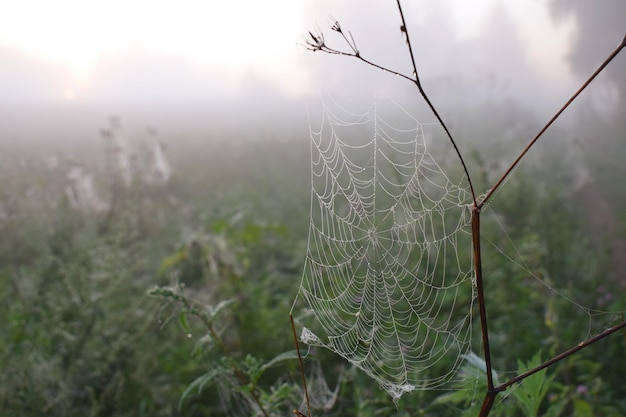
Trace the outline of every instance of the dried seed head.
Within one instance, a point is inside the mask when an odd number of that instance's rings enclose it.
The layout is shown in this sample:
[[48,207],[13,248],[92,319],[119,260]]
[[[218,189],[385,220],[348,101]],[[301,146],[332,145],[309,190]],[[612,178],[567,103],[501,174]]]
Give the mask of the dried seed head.
[[309,31],[310,39],[306,40],[306,47],[314,51],[321,50],[325,47],[324,41],[323,34],[321,34],[317,36],[313,34],[313,33]]

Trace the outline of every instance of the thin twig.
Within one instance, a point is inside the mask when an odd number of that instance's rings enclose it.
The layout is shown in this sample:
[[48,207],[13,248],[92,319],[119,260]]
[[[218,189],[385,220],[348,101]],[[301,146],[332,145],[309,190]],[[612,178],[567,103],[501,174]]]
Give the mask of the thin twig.
[[[626,320],[560,354],[538,366],[498,386],[494,386],[488,332],[486,306],[484,291],[480,245],[480,210],[485,205],[530,149],[550,126],[558,119],[563,112],[608,64],[626,47],[626,34],[619,45],[563,106],[546,124],[522,151],[502,176],[478,203],[469,173],[464,160],[450,132],[422,87],[418,73],[414,54],[400,0],[396,0],[402,23],[400,30],[405,35],[413,69],[413,78],[375,63],[362,57],[351,34],[348,40],[337,21],[332,26],[332,30],[340,33],[344,40],[350,46],[351,52],[347,52],[328,47],[322,34],[316,35],[310,32],[311,39],[307,41],[305,46],[312,51],[322,51],[330,54],[354,57],[371,66],[381,70],[403,78],[415,84],[423,98],[443,128],[451,142],[460,160],[467,178],[473,200],[472,215],[472,235],[477,292],[480,316],[481,329],[487,376],[487,390],[480,410],[479,417],[487,417],[495,401],[496,395],[510,386],[547,367],[567,357],[617,331],[626,328]],[[308,396],[293,320],[291,316],[293,331],[299,358],[308,407]]]
[[[497,394],[514,384],[541,370],[546,368],[615,332],[626,327],[626,320],[598,335],[585,341],[536,367],[494,388],[491,376],[491,369],[487,323],[482,285],[482,271],[480,265],[476,265],[477,288],[479,300],[481,327],[485,352],[488,386],[478,417],[487,417],[492,409]],[[530,149],[550,126],[558,119],[563,112],[593,80],[626,46],[626,35],[620,44],[547,123],[522,151],[506,171],[475,208],[473,215],[472,222],[474,226],[474,214],[477,221],[479,211],[488,201]],[[480,262],[480,253],[476,254],[476,248],[480,249],[480,235],[479,226],[473,227],[474,254],[475,262]]]
[[397,0],[398,9],[400,14],[402,24],[401,31],[405,34],[413,69],[413,77],[377,64],[363,57],[356,45],[351,33],[349,31],[350,39],[346,36],[338,21],[335,21],[330,28],[341,35],[350,49],[350,53],[327,46],[323,33],[315,34],[309,32],[309,39],[307,39],[304,46],[311,51],[319,51],[334,55],[338,55],[356,58],[366,64],[383,71],[405,79],[412,83],[417,87],[420,94],[436,118],[443,128],[455,151],[461,163],[470,188],[474,206],[478,205],[474,189],[468,169],[459,149],[450,131],[423,88],[418,74],[417,67],[402,8],[400,1]]
[[[303,387],[305,395],[308,417],[312,417],[310,403],[304,370],[302,358],[300,352],[299,344],[295,327],[293,315],[291,313],[290,316],[291,326],[297,353],[299,365],[300,373],[302,380]],[[302,414],[298,410],[294,410],[294,413],[301,415]]]
[[549,360],[523,373],[496,387],[495,390],[499,392],[504,391],[512,385],[554,364],[589,346],[622,329],[626,328],[626,321],[622,321],[622,322],[605,330],[597,335],[590,338],[565,351]]
[[396,0],[402,23],[401,30],[406,37],[406,41],[412,63],[414,79],[410,79],[417,87],[421,95],[445,131],[461,163],[469,184],[474,206],[477,204],[477,201],[470,175],[464,160],[459,149],[448,128],[423,89],[418,73],[415,58],[413,52],[412,43],[411,43],[407,26],[404,16],[400,0]]
[[550,126],[558,119],[563,112],[578,96],[604,69],[626,46],[626,34],[621,43],[583,84],[544,126],[522,151],[506,171],[489,191],[478,205],[479,208],[486,204],[491,197],[515,168],[530,149]]
[[482,404],[479,417],[487,417],[494,403],[497,394],[504,391],[514,384],[520,382],[526,378],[552,365],[593,344],[618,331],[626,328],[626,320],[609,328],[593,337],[590,338],[565,351],[549,360],[511,379],[504,383],[492,388],[488,389]]

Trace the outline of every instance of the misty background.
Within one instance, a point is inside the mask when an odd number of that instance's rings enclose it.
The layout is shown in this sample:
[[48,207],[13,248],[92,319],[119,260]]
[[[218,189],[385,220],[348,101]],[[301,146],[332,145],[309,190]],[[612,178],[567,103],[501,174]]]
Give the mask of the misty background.
[[[46,136],[48,141],[93,136],[109,115],[117,115],[129,126],[150,125],[162,133],[162,140],[184,130],[207,133],[229,129],[253,134],[259,131],[290,129],[306,132],[306,101],[317,98],[320,88],[353,99],[372,100],[373,92],[391,93],[397,99],[419,100],[411,87],[354,60],[311,53],[302,47],[308,31],[326,33],[328,44],[345,47],[329,28],[333,18],[353,34],[363,56],[391,69],[410,74],[410,62],[399,28],[397,8],[382,1],[371,1],[365,8],[359,2],[341,1],[266,2],[263,6],[241,3],[237,7],[214,4],[203,8],[191,1],[179,6],[113,3],[105,8],[66,1],[52,6],[31,2],[5,7],[0,28],[0,132],[2,142],[18,142]],[[522,6],[512,1],[473,2],[471,7],[460,1],[410,2],[404,5],[422,82],[437,106],[445,115],[488,102],[514,103],[546,120],[618,43],[623,35],[626,12],[624,2],[614,0],[595,5],[582,1],[531,1]],[[609,118],[624,98],[624,57],[620,57],[583,97],[590,105],[584,109]]]
[[[435,157],[449,162],[457,158],[413,85],[352,58],[312,52],[304,48],[309,33],[323,34],[328,45],[345,51],[349,48],[330,27],[335,20],[353,37],[363,57],[395,71],[410,75],[412,70],[395,5],[385,1],[369,1],[366,7],[355,1],[286,1],[219,3],[202,4],[190,0],[182,4],[112,2],[105,6],[68,0],[53,4],[31,1],[5,7],[0,22],[0,148],[9,162],[15,150],[26,158],[62,158],[103,168],[102,163],[81,155],[88,150],[103,153],[103,134],[115,124],[129,153],[162,142],[165,161],[175,179],[179,168],[194,163],[223,167],[224,173],[214,178],[192,178],[202,194],[212,195],[211,183],[229,184],[236,190],[246,171],[237,171],[243,152],[254,153],[262,169],[280,170],[265,156],[285,151],[285,174],[301,178],[298,196],[307,196],[309,128],[319,117],[325,97],[332,97],[354,112],[365,111],[379,94],[389,96],[428,127],[426,137],[439,146]],[[596,5],[585,1],[537,0],[522,3],[509,0],[487,0],[469,3],[461,0],[407,2],[404,7],[421,82],[457,141],[474,177],[493,182],[522,148],[619,43],[626,27],[626,4],[620,0],[605,0]],[[623,162],[626,118],[623,108],[626,95],[626,59],[622,54],[606,69],[552,127],[528,156],[526,164],[552,164],[558,172],[558,156],[569,165],[563,175],[575,189],[593,183],[591,201],[611,200],[611,221],[599,214],[598,224],[622,223],[614,217],[626,207],[626,194],[615,187],[615,178],[626,174]],[[266,175],[261,171],[254,179],[260,183]],[[282,144],[293,144],[289,154]]]
[[[176,179],[178,168],[193,163],[223,167],[225,173],[214,178],[192,178],[200,193],[212,195],[212,182],[238,189],[246,171],[237,171],[242,152],[254,152],[263,169],[281,169],[264,157],[289,143],[297,157],[284,155],[285,173],[301,179],[298,196],[307,196],[309,122],[318,119],[325,97],[332,97],[357,113],[371,106],[378,94],[389,96],[420,121],[429,125],[425,135],[440,146],[436,157],[447,162],[457,158],[412,84],[351,58],[312,52],[304,48],[309,32],[324,35],[328,46],[347,51],[348,46],[329,27],[336,20],[352,35],[363,57],[395,71],[409,75],[412,69],[395,5],[373,0],[365,7],[357,1],[284,1],[199,4],[189,0],[182,5],[113,2],[105,7],[69,1],[52,4],[31,1],[5,7],[0,22],[0,144],[6,163],[16,149],[25,157],[54,157],[45,164],[58,165],[58,158],[104,167],[83,155],[85,149],[103,153],[103,136],[115,124],[129,153],[161,143],[165,145],[158,155],[167,161],[169,171]],[[626,27],[626,4],[620,0],[606,0],[597,5],[585,1],[543,0],[524,2],[490,0],[468,3],[460,0],[407,2],[404,6],[421,82],[454,136],[473,176],[484,178],[482,187],[488,187],[546,122],[620,42]],[[567,162],[567,172],[561,173],[576,190],[592,183],[594,192],[583,199],[611,203],[611,209],[596,211],[597,223],[612,230],[626,205],[626,196],[614,181],[626,173],[623,162],[626,119],[623,107],[626,96],[626,59],[622,54],[605,70],[545,135],[529,156],[527,164],[553,165],[559,171],[555,157]],[[266,174],[259,172],[254,181],[262,182]],[[271,192],[285,191],[269,185]]]
[[[112,2],[106,6],[69,1],[52,4],[30,1],[5,7],[0,22],[0,143],[5,151],[15,148],[26,152],[75,153],[79,147],[102,149],[101,129],[108,128],[111,116],[121,122],[126,142],[158,141],[171,145],[166,154],[175,160],[177,148],[207,144],[193,155],[224,159],[238,154],[233,144],[246,140],[280,139],[299,144],[303,162],[307,159],[309,119],[317,116],[327,94],[360,111],[372,104],[377,93],[390,96],[423,123],[436,122],[411,84],[350,58],[311,52],[304,47],[309,32],[324,34],[327,44],[340,50],[348,47],[329,27],[336,20],[353,35],[362,56],[395,71],[410,74],[411,64],[399,26],[397,8],[385,1],[370,1],[366,7],[355,1],[283,1],[200,4],[189,0],[182,5]],[[626,26],[626,3],[617,0],[593,4],[584,1],[540,0],[524,2],[490,0],[468,3],[460,0],[407,2],[405,12],[422,85],[451,130],[465,156],[481,147],[507,149],[507,155],[484,154],[483,159],[501,159],[492,163],[502,169],[618,44]],[[560,119],[533,152],[563,145],[577,154],[576,159],[601,182],[611,184],[614,177],[623,173],[621,158],[625,120],[623,105],[626,95],[625,57],[620,55]],[[306,161],[297,174],[307,177]],[[209,150],[209,146],[224,142],[232,144]],[[435,137],[442,131],[434,128],[426,134]]]

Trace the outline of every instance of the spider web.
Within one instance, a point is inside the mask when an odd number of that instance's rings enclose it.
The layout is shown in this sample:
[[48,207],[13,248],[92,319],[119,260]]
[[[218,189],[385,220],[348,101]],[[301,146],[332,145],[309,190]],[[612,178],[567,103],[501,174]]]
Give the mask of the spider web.
[[309,314],[299,320],[303,327],[301,338],[305,344],[327,347],[371,376],[396,400],[412,390],[440,388],[452,378],[470,347],[472,305],[475,295],[471,259],[470,193],[460,180],[455,182],[446,175],[427,149],[422,125],[391,98],[377,97],[373,105],[362,113],[349,112],[330,98],[323,98],[319,124],[315,129],[311,121],[311,204],[308,249],[299,295],[307,305]]

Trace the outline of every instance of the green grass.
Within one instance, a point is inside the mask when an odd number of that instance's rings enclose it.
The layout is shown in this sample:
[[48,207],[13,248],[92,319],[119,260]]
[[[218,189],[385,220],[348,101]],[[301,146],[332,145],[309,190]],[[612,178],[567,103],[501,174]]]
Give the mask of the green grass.
[[[252,415],[254,410],[288,414],[302,403],[302,395],[289,322],[289,309],[298,289],[306,250],[310,185],[307,137],[264,140],[228,140],[170,144],[168,151],[173,169],[172,181],[160,187],[137,185],[129,190],[110,189],[102,148],[85,149],[78,154],[93,166],[94,181],[107,202],[117,192],[116,209],[106,215],[72,210],[63,190],[63,168],[50,168],[41,162],[50,149],[23,151],[3,145],[0,168],[0,344],[0,408],[3,416],[186,416]],[[492,205],[507,233],[486,216],[483,235],[494,243],[485,245],[485,277],[496,370],[513,371],[540,352],[543,358],[577,344],[586,334],[590,317],[558,294],[547,291],[495,248],[512,253],[508,234],[529,269],[584,306],[596,306],[598,288],[609,266],[603,252],[594,250],[586,236],[584,217],[557,181],[546,181],[556,173],[552,166],[520,170]],[[620,415],[626,393],[617,364],[623,363],[623,339],[617,335],[566,361],[555,375],[544,399],[532,405],[545,412],[558,400],[565,415],[590,409],[597,415]],[[406,415],[443,416],[457,415],[451,402],[436,401],[442,392],[418,392],[401,400],[397,408],[375,383],[327,352],[311,351],[306,361],[311,373],[319,363],[331,391],[339,379],[339,393],[333,407],[314,415]],[[156,286],[173,289],[180,297],[149,297],[146,292]],[[225,307],[209,326],[203,316],[219,305]],[[321,400],[323,392],[310,375],[311,396]],[[510,395],[508,415],[525,415]],[[623,300],[616,296],[606,310],[624,310]],[[592,324],[604,327],[607,316],[593,317]],[[474,352],[481,352],[475,330]],[[481,392],[470,398],[480,402]]]

